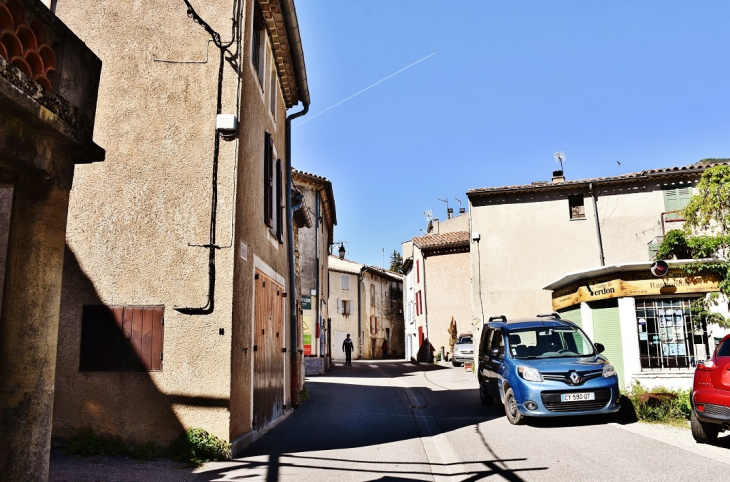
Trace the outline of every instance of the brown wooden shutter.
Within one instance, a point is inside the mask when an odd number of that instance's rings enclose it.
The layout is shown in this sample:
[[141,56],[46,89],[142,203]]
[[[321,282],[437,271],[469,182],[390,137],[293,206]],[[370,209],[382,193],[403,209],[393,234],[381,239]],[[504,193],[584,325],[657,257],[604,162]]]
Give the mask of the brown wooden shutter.
[[277,159],[276,164],[276,228],[277,238],[280,243],[283,242],[283,218],[284,212],[282,200],[283,196],[282,189],[282,182],[283,178],[282,163],[280,159]]
[[264,220],[266,225],[273,228],[272,213],[272,198],[273,194],[272,190],[273,186],[272,159],[272,141],[271,136],[267,131],[265,135],[264,162],[264,197],[263,201],[264,207]]

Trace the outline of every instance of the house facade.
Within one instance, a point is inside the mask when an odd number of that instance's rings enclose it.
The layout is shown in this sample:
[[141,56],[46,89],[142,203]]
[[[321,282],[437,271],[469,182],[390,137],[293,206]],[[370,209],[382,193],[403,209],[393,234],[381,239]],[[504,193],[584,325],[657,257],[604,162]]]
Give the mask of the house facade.
[[105,159],[105,150],[93,139],[102,61],[67,25],[60,21],[46,5],[36,0],[1,0],[0,5],[0,413],[0,473],[4,480],[48,480],[60,305],[65,240],[70,194],[77,166],[99,164]]
[[471,304],[469,241],[469,215],[463,212],[442,222],[435,218],[429,222],[427,234],[413,238],[402,246],[405,279],[404,298],[406,317],[406,358],[421,361],[432,361],[436,353],[441,353],[450,358],[450,336],[448,331],[453,318],[458,334],[471,332],[472,327]]
[[[559,280],[576,273],[584,273],[586,278],[595,280],[594,274],[612,266],[619,271],[621,266],[633,263],[648,267],[664,234],[683,225],[677,212],[686,205],[701,174],[710,165],[700,163],[682,167],[649,170],[618,176],[566,182],[560,171],[555,172],[552,182],[538,182],[527,185],[475,189],[468,191],[471,216],[471,235],[472,314],[475,332],[481,331],[482,322],[490,316],[505,315],[509,318],[532,316],[557,310],[565,318],[580,322],[582,314],[587,321],[590,314],[582,304],[555,304],[554,296],[569,296],[569,288]],[[630,339],[640,340],[637,332],[630,336],[619,329],[618,310],[628,302],[617,300],[618,296],[608,296],[606,300],[587,300],[596,309],[590,323],[584,323],[596,342],[604,343],[608,358],[617,365],[625,360],[623,348]],[[667,297],[677,300],[682,309],[702,293],[690,295],[666,293]],[[636,297],[637,302],[655,303],[657,292]],[[622,376],[623,384],[631,383],[637,370],[627,369]],[[653,367],[662,370],[690,368],[678,366]],[[666,308],[652,305],[652,311]]]
[[354,359],[374,359],[383,358],[382,346],[384,341],[388,341],[388,357],[403,357],[405,350],[405,331],[403,311],[403,276],[394,272],[330,256],[329,263],[330,291],[329,303],[332,349],[332,359],[336,361],[345,361],[345,355],[342,349],[342,343],[349,333],[355,346]]
[[[312,229],[296,229],[297,260],[299,259],[298,270],[302,315],[302,338],[303,354],[308,368],[306,373],[323,373],[326,369],[329,352],[327,321],[329,317],[328,298],[328,272],[329,254],[333,241],[334,226],[337,222],[334,196],[331,182],[323,177],[297,170],[292,170],[294,188],[302,195],[306,209],[298,211],[304,219],[307,212],[312,218]],[[317,358],[318,360],[311,360],[305,358]]]
[[62,298],[53,428],[56,438],[68,437],[84,426],[137,441],[169,442],[187,427],[200,427],[234,444],[235,452],[283,418],[296,404],[301,360],[298,356],[300,333],[293,276],[292,226],[289,211],[290,166],[287,109],[302,103],[305,113],[310,100],[293,0],[233,2],[211,1],[194,8],[161,0],[133,3],[105,1],[90,3],[58,2],[57,16],[78,30],[80,38],[105,58],[94,134],[99,142],[109,144],[106,164],[78,169],[71,194]]

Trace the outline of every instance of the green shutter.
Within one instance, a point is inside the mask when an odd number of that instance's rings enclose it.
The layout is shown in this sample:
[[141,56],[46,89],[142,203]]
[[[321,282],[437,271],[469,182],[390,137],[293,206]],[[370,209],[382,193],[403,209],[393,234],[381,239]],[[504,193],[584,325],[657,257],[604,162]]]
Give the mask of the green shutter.
[[575,306],[559,311],[561,318],[572,322],[581,327],[582,327],[582,320],[581,309],[580,305]]
[[[663,190],[665,207],[666,212],[684,209],[687,205],[692,195],[692,186],[685,186],[683,187],[676,187],[666,188]],[[680,218],[677,212],[666,216],[666,219],[676,219]]]
[[618,374],[619,378],[620,387],[624,388],[624,368],[622,342],[620,324],[618,305],[618,301],[613,299],[596,302],[591,302],[594,331],[594,342],[603,344],[605,348],[604,354],[614,366]]

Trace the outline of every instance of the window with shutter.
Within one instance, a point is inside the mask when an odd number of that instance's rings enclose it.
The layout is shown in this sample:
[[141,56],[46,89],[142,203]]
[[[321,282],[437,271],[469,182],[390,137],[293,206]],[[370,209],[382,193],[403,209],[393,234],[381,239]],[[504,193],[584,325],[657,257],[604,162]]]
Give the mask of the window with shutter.
[[416,260],[416,271],[417,283],[420,283],[420,273],[419,264],[419,260]]
[[252,64],[257,74],[261,87],[263,87],[263,80],[265,53],[264,51],[265,39],[265,33],[263,16],[257,3],[254,1],[254,10],[251,49],[251,58]]
[[273,227],[272,211],[273,185],[272,160],[272,145],[273,141],[270,134],[266,131],[265,135],[264,150],[264,197],[263,201],[264,209],[264,219],[266,226]]
[[574,196],[569,196],[569,209],[570,219],[585,219],[584,199],[583,195],[576,195]]
[[680,211],[686,207],[692,195],[692,186],[668,186],[663,189],[665,208],[666,215],[665,220],[678,220],[683,218],[682,213],[680,212],[671,212],[674,211]]
[[349,290],[350,288],[350,279],[349,275],[343,274],[341,276],[341,289],[344,290]]
[[338,314],[342,314],[342,303],[341,299],[337,299],[337,312]]
[[276,189],[275,187],[276,197],[275,202],[276,206],[275,214],[276,222],[276,234],[277,240],[281,243],[283,243],[283,201],[282,182],[283,180],[282,163],[280,159],[276,159]]
[[163,358],[164,306],[120,306],[84,305],[82,310],[80,362],[79,371],[161,371]]

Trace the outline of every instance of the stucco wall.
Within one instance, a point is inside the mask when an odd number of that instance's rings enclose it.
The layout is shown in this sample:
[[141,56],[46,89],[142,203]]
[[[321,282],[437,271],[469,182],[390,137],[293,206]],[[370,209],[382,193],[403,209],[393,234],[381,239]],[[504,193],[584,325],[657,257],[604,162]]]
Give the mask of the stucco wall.
[[427,304],[429,329],[429,335],[432,344],[437,352],[444,346],[446,352],[451,352],[448,331],[452,317],[456,320],[457,334],[472,332],[470,276],[470,258],[469,253],[457,253],[430,257],[426,258],[426,294],[424,300]]
[[[108,149],[104,164],[77,167],[70,208],[59,346],[54,434],[66,437],[81,425],[139,440],[168,440],[185,427],[202,427],[225,439],[233,439],[250,430],[252,334],[254,258],[277,274],[287,278],[286,240],[282,245],[262,227],[264,131],[271,132],[278,155],[284,161],[284,103],[278,90],[276,118],[269,111],[271,56],[267,55],[263,89],[250,62],[250,34],[252,2],[245,2],[241,49],[230,48],[241,56],[223,65],[221,113],[239,114],[239,136],[232,141],[221,140],[217,178],[216,249],[215,310],[207,315],[183,315],[173,307],[203,307],[208,291],[208,249],[190,246],[209,243],[219,52],[204,29],[187,16],[184,3],[170,0],[153,0],[143,3],[102,0],[94,3],[59,2],[57,14],[104,60],[95,129],[95,141]],[[165,305],[164,370],[150,373],[78,373],[81,308],[83,304]],[[196,5],[197,13],[227,40],[231,31],[231,2],[215,0]]]
[[[382,345],[386,337],[386,328],[389,332],[389,352],[402,356],[404,352],[404,328],[402,302],[402,281],[394,281],[365,271],[362,284],[364,295],[361,308],[362,318],[362,331],[364,331],[363,346],[363,358],[368,359],[382,358]],[[371,325],[371,319],[374,315],[377,319],[376,327]]]
[[[358,290],[360,286],[358,280],[359,276],[356,274],[338,271],[333,267],[330,261],[329,280],[329,299],[328,304],[329,316],[331,319],[331,328],[332,332],[344,332],[350,334],[355,348],[353,359],[359,356],[359,344],[362,337],[358,330]],[[351,310],[349,315],[345,315],[338,312],[337,300],[349,300],[351,303]],[[336,345],[333,336],[332,346],[333,354],[341,358],[342,347]],[[347,276],[349,279],[349,290],[342,290],[341,276]],[[363,331],[365,328],[365,322],[363,321]]]
[[[476,282],[472,286],[472,306],[475,319],[480,319],[482,301],[485,316],[505,314],[509,317],[528,316],[551,311],[551,294],[541,288],[569,272],[600,266],[600,261],[593,206],[590,195],[584,194],[585,219],[569,220],[568,192],[553,193],[494,196],[470,199],[472,231],[481,234],[480,242],[471,242],[471,272]],[[606,264],[645,260],[649,259],[647,243],[661,233],[660,215],[665,210],[661,184],[643,183],[597,190],[599,216]]]
[[2,297],[4,282],[7,251],[8,236],[9,232],[12,205],[13,189],[12,185],[0,183],[0,311],[2,307]]

